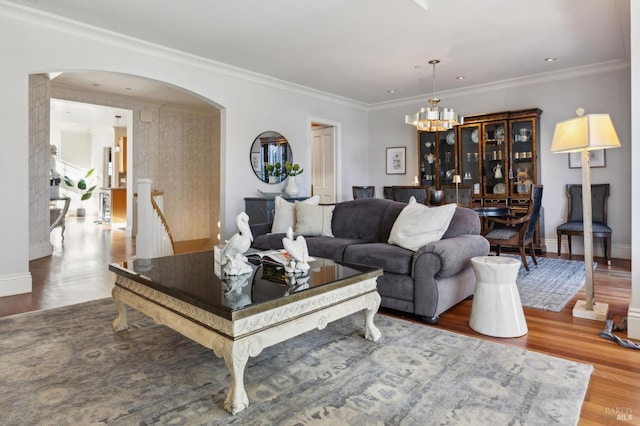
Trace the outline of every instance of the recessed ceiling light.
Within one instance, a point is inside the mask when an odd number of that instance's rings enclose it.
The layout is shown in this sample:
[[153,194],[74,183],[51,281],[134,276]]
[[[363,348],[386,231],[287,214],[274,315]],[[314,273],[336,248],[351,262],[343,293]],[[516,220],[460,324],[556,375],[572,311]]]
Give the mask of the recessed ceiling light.
[[459,80],[464,80],[465,78],[465,76],[457,76],[456,79]]
[[422,67],[422,65],[416,65],[415,64],[414,69],[421,69]]
[[92,83],[93,87],[101,87],[101,84],[97,83],[93,83],[93,85]]
[[555,57],[548,57],[544,59],[546,60],[544,61],[549,62],[553,62],[558,59]]
[[132,91],[132,88],[128,87],[126,88],[125,89],[125,90],[130,91]]
[[386,93],[393,94],[395,93],[395,90],[393,89],[391,89],[386,91],[388,92]]

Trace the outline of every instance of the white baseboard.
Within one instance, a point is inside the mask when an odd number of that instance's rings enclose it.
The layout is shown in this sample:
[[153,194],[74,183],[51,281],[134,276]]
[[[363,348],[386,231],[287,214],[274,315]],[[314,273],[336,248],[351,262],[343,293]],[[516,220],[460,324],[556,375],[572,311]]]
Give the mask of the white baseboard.
[[627,319],[627,336],[631,339],[640,340],[640,308],[629,308]]
[[8,296],[25,293],[30,293],[32,290],[32,279],[31,274],[29,272],[22,274],[11,274],[0,276],[0,297]]
[[[612,251],[611,256],[613,258],[631,260],[631,245],[616,244],[612,244],[611,251]],[[583,242],[580,238],[575,237],[572,241],[572,254],[580,255],[584,255]],[[544,243],[546,247],[547,253],[557,253],[557,239],[553,238],[554,239],[544,239]],[[603,243],[595,241],[593,249],[594,251],[594,256],[599,257],[604,257]],[[566,237],[563,237],[562,242],[561,253],[565,255],[569,253]]]
[[52,255],[53,250],[53,245],[49,242],[41,242],[43,243],[34,244],[29,247],[29,261]]

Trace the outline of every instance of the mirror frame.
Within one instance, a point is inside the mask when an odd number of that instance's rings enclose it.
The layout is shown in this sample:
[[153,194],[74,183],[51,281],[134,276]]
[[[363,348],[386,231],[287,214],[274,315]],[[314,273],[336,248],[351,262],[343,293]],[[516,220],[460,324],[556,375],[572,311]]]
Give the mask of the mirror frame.
[[[293,156],[290,144],[287,140],[281,133],[274,131],[266,131],[259,134],[253,141],[250,151],[250,165],[256,177],[264,183],[273,184],[277,184],[282,182],[288,177],[284,172],[284,166],[285,162],[293,162]],[[267,170],[267,166],[278,162],[280,162],[282,171],[279,176],[269,176]]]

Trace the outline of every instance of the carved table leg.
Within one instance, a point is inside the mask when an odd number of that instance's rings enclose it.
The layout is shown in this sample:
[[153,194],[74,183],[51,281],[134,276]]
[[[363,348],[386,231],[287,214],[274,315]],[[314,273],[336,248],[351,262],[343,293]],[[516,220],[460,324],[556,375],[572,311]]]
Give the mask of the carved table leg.
[[117,332],[128,329],[127,307],[120,299],[120,293],[121,291],[119,287],[114,287],[112,291],[112,297],[116,306],[118,310],[118,314],[117,318],[113,321],[112,326],[114,331]]
[[379,308],[381,302],[381,298],[378,292],[375,292],[367,297],[367,306],[365,310],[365,337],[366,339],[374,342],[379,340],[381,336],[381,332],[378,329],[373,322],[374,315],[376,314]]
[[219,357],[223,358],[231,374],[231,384],[225,400],[225,409],[232,414],[236,414],[248,407],[249,403],[248,397],[244,387],[244,370],[249,357],[248,345],[246,341],[233,342],[227,341],[219,345],[214,345],[214,353]]

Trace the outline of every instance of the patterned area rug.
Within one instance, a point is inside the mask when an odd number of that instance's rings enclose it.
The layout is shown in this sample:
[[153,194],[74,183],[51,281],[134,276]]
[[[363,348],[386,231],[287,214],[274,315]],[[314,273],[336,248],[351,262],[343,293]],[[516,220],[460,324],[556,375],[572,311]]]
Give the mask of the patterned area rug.
[[[553,258],[543,258],[537,257],[538,267],[534,265],[530,257],[527,257],[530,270],[528,274],[522,265],[516,280],[523,306],[544,310],[558,312],[562,310],[565,306],[582,287],[585,281],[585,271],[584,262]],[[516,259],[521,260],[520,256],[507,255]],[[598,264],[594,262],[594,269]]]
[[384,337],[376,343],[363,339],[364,315],[356,314],[267,349],[249,361],[244,379],[251,406],[233,417],[224,410],[223,403],[229,382],[229,374],[223,361],[201,346],[135,312],[130,313],[130,330],[115,334],[110,328],[117,311],[110,299],[0,319],[3,343],[0,349],[0,425],[173,424],[309,425],[418,424],[493,425],[499,424],[566,425],[576,424],[592,370],[591,366],[449,332],[399,319],[378,315],[375,320]]

